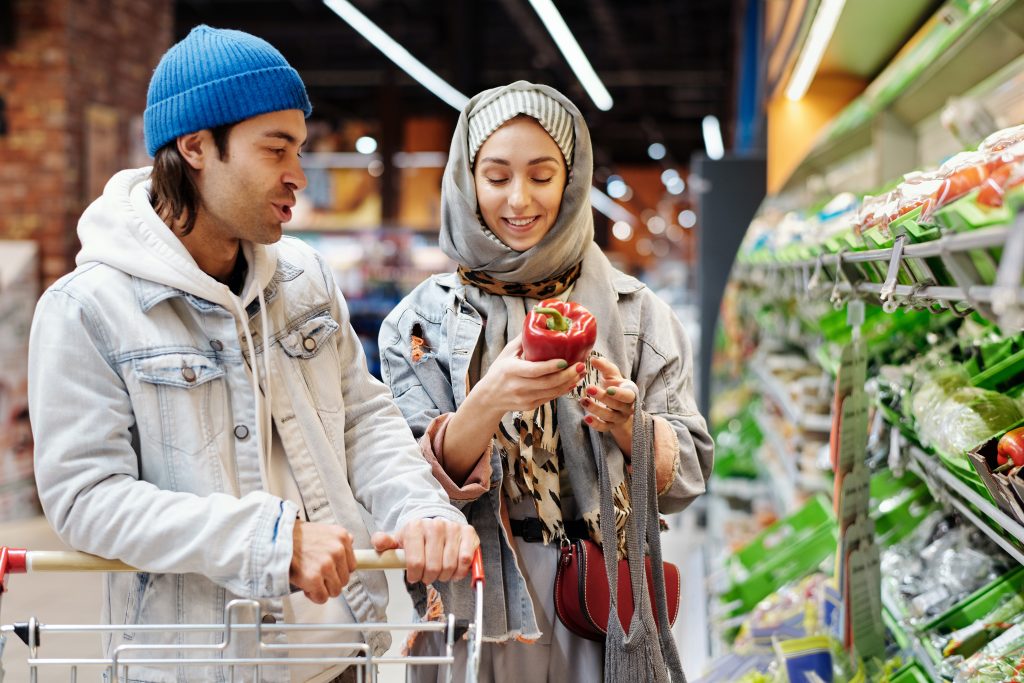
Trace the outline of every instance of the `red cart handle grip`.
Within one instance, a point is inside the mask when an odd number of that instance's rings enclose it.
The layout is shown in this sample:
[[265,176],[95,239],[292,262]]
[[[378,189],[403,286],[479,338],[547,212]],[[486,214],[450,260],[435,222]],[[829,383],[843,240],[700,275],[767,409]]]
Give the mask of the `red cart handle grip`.
[[481,550],[479,547],[475,550],[471,567],[471,582],[474,587],[477,583],[484,584],[485,582],[483,563]]
[[26,570],[26,559],[27,551],[24,549],[17,549],[4,546],[0,546],[0,593],[5,593],[8,574],[13,573],[24,573]]

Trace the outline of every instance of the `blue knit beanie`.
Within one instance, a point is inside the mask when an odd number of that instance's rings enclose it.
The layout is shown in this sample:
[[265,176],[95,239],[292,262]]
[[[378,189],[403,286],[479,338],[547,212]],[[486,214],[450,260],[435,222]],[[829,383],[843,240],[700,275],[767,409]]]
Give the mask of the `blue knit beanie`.
[[163,146],[181,135],[236,122],[265,113],[300,108],[308,118],[312,108],[300,76],[288,63],[280,52],[264,40],[243,32],[200,25],[167,51],[156,68],[149,86],[143,123],[147,150],[152,157]]

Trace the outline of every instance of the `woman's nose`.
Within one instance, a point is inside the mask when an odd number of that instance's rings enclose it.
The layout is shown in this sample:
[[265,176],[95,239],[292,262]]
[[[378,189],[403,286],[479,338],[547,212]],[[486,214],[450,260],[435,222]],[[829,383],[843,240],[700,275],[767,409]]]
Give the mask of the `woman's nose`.
[[529,193],[525,183],[521,182],[515,182],[512,186],[508,202],[511,209],[515,210],[519,208],[525,209],[529,205],[530,201]]

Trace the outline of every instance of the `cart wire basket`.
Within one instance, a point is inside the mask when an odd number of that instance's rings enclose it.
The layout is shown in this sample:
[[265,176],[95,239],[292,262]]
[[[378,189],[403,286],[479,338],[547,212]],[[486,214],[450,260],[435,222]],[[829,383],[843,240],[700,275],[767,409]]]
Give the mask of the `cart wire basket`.
[[[15,635],[27,645],[30,683],[38,682],[41,670],[65,672],[72,683],[76,683],[80,672],[102,671],[104,681],[122,683],[129,680],[131,666],[164,667],[173,670],[183,667],[221,667],[230,682],[260,680],[271,667],[291,668],[301,666],[352,667],[357,683],[377,683],[379,665],[437,666],[452,683],[455,642],[464,636],[467,640],[466,683],[476,683],[478,675],[482,630],[484,575],[480,549],[475,550],[470,579],[475,592],[475,612],[473,621],[458,620],[450,613],[445,620],[408,623],[356,623],[344,624],[262,623],[258,601],[237,599],[227,603],[222,624],[132,624],[115,626],[102,624],[44,624],[31,617],[26,621],[9,624],[0,621],[0,683],[4,681],[3,652],[7,637]],[[99,635],[152,631],[176,634],[221,633],[220,643],[212,644],[121,644],[106,658],[61,658],[40,656],[42,640],[46,636],[48,651],[59,648],[60,635],[91,633]],[[10,574],[46,572],[132,572],[138,570],[121,562],[78,552],[56,551],[31,551],[0,546],[0,607]],[[375,655],[368,644],[341,639],[346,634],[381,631],[394,632],[445,633],[446,644],[445,656]],[[405,569],[404,551],[355,550],[358,570]],[[264,637],[295,631],[338,633],[339,641],[296,644],[265,642]],[[245,657],[232,654],[231,646],[242,637],[254,640]],[[89,673],[85,680],[96,680],[96,673]],[[301,657],[291,651],[302,651]]]

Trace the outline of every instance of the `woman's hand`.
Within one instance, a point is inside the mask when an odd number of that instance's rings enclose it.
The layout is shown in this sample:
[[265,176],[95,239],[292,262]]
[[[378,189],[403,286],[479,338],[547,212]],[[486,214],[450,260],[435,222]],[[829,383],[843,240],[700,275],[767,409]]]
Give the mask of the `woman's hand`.
[[584,362],[569,366],[565,360],[527,361],[519,357],[521,352],[521,337],[516,337],[507,344],[483,376],[471,390],[448,423],[443,442],[444,468],[455,483],[461,486],[486,449],[505,414],[514,411],[523,411],[538,407],[571,391],[587,372]]
[[499,419],[507,412],[533,409],[572,391],[584,375],[586,370],[584,362],[569,366],[563,358],[544,361],[528,361],[521,358],[522,347],[520,334],[507,344],[472,391]]
[[627,457],[631,455],[633,423],[633,405],[637,397],[631,389],[622,387],[626,380],[614,363],[603,357],[591,356],[591,363],[598,370],[600,377],[599,386],[589,385],[580,402],[586,413],[584,420],[586,424],[597,431],[610,433],[618,446]]

